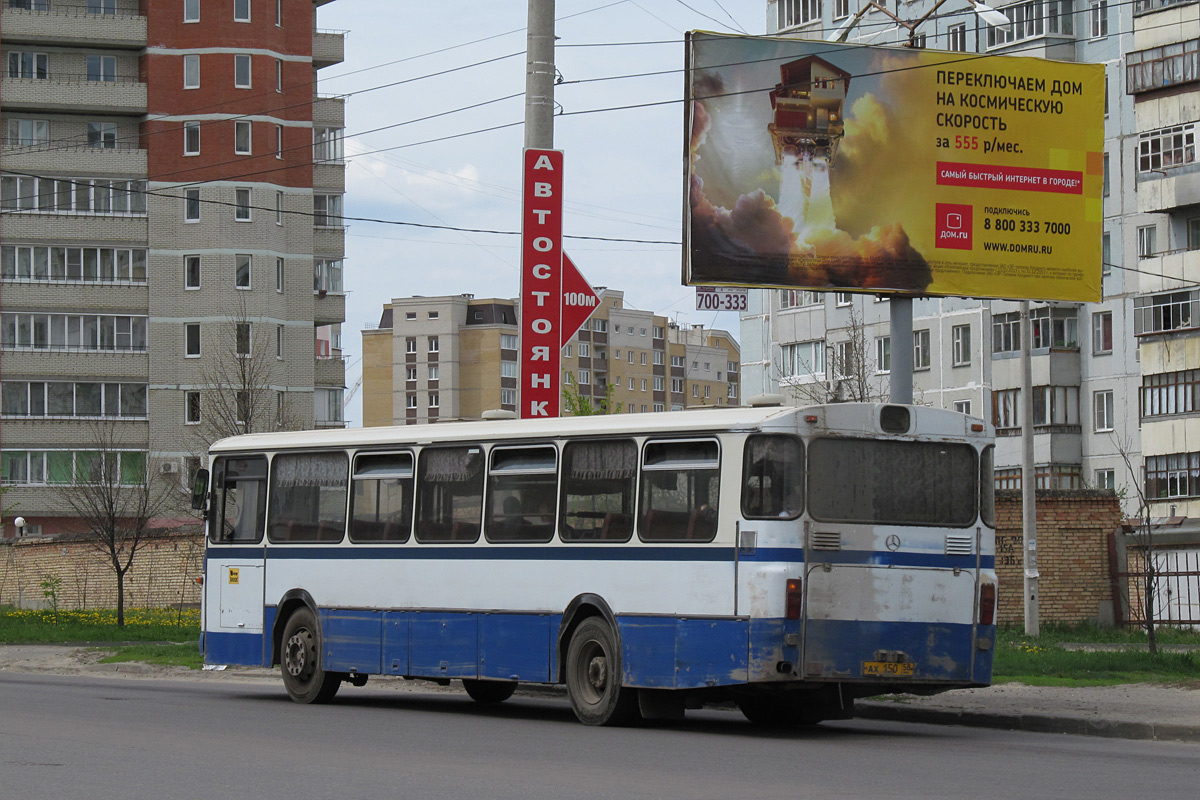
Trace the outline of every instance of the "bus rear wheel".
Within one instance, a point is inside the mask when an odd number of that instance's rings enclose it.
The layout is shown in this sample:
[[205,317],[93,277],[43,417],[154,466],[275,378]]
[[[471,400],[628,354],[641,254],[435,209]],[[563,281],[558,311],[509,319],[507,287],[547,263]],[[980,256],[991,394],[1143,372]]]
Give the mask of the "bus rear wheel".
[[494,704],[502,702],[510,698],[517,687],[517,683],[513,681],[498,681],[467,679],[462,679],[463,686],[470,698],[479,704]]
[[576,717],[585,724],[601,726],[629,724],[637,720],[639,712],[636,690],[621,686],[622,671],[618,646],[610,626],[601,619],[593,617],[585,620],[576,628],[569,643],[565,665],[567,689]]
[[341,676],[324,671],[320,665],[321,640],[314,616],[306,607],[294,612],[288,619],[283,631],[280,658],[283,681],[289,696],[296,702],[305,704],[324,703],[332,699],[340,687]]

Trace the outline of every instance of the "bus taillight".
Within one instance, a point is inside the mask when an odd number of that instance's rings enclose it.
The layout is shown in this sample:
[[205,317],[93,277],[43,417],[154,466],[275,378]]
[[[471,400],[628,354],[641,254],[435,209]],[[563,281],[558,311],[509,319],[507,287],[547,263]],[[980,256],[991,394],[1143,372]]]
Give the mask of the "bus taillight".
[[802,603],[802,580],[798,578],[787,579],[786,590],[786,619],[793,620],[797,620],[801,618]]
[[981,586],[980,593],[979,618],[979,624],[984,625],[990,625],[994,624],[996,603],[996,585],[993,583],[986,583]]

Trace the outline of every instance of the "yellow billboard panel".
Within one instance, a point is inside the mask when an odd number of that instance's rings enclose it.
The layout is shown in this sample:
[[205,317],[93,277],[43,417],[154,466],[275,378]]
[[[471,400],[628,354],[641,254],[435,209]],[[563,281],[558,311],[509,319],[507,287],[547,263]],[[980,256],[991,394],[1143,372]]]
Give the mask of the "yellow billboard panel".
[[688,169],[683,282],[698,285],[775,286],[959,296],[1080,301],[1101,300],[1104,67],[1027,58],[832,44],[820,41],[692,33],[688,40]]

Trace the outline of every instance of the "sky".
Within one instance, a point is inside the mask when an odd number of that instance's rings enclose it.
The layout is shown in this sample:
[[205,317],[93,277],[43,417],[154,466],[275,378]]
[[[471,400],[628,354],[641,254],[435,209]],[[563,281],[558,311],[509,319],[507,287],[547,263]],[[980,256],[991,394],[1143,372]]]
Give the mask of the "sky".
[[[527,5],[517,0],[471,3],[469,13],[454,13],[455,5],[384,0],[340,0],[318,7],[318,29],[346,31],[344,63],[320,71],[318,92],[346,96],[346,215],[388,222],[347,221],[345,272],[346,316],[343,332],[348,388],[361,376],[362,328],[377,325],[385,302],[397,297],[470,293],[478,297],[516,297],[519,292],[519,237],[441,229],[417,225],[518,232],[520,227]],[[565,250],[592,285],[624,290],[626,306],[666,315],[682,324],[723,328],[737,335],[737,314],[695,311],[695,290],[681,283],[684,168],[684,32],[694,30],[762,35],[765,31],[766,0],[557,0],[555,63],[563,81],[556,87],[555,148],[564,150],[564,234],[667,243],[566,239]],[[349,426],[361,425],[361,389],[345,409]]]

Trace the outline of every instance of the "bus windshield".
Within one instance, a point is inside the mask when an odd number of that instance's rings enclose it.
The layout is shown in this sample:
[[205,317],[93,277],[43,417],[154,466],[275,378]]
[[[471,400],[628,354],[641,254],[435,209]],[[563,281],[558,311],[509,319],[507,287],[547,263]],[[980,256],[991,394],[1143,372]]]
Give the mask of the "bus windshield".
[[975,450],[968,444],[841,438],[824,438],[811,442],[809,450],[809,507],[813,518],[824,521],[965,527],[976,523],[976,499],[978,495],[978,468]]

